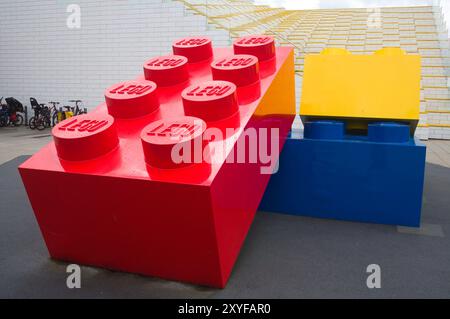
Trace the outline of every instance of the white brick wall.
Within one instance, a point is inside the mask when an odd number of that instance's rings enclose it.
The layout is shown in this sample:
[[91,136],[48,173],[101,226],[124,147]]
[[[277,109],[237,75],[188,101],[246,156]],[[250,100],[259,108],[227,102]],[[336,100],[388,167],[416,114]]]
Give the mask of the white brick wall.
[[[0,96],[13,96],[28,105],[30,96],[36,97],[41,103],[56,100],[66,104],[69,99],[82,99],[87,107],[92,108],[103,101],[103,90],[115,82],[133,78],[142,71],[142,65],[145,60],[171,51],[171,42],[176,38],[192,35],[207,35],[212,38],[215,46],[227,46],[231,44],[229,32],[215,28],[213,23],[207,23],[206,17],[194,14],[179,2],[167,0],[110,0],[106,1],[78,0],[2,0],[0,4]],[[304,53],[317,53],[327,46],[344,46],[356,54],[370,53],[384,46],[400,45],[410,52],[424,55],[422,85],[423,83],[421,111],[450,111],[450,94],[447,88],[450,62],[448,41],[442,41],[442,36],[446,37],[442,20],[430,8],[403,8],[400,14],[398,8],[383,8],[383,28],[372,30],[361,29],[367,19],[367,12],[363,9],[354,11],[354,15],[346,15],[344,11],[320,11],[322,18],[318,17],[319,11],[303,11],[291,29],[297,31],[295,42],[304,47],[303,53],[297,55],[298,71],[303,71]],[[81,6],[81,29],[69,29],[66,25],[67,14],[66,9],[71,2]],[[422,116],[421,124],[443,124],[449,123],[446,115],[439,114],[429,117]],[[449,130],[422,128],[422,136],[447,136]],[[296,77],[297,107],[300,99],[302,79],[300,73]],[[247,22],[240,15],[231,16],[233,25]],[[267,26],[245,30],[244,34],[263,32]],[[221,0],[216,0],[217,8],[227,14],[229,10],[220,9]],[[209,10],[213,1],[208,0]],[[399,27],[392,30],[388,26]]]
[[[115,0],[101,1],[79,0],[64,1],[46,0],[38,1],[28,0],[0,1],[0,96],[14,96],[28,106],[30,96],[36,97],[42,104],[55,99],[64,103],[71,99],[82,99],[89,109],[104,101],[103,90],[116,82],[133,78],[142,72],[142,63],[153,56],[171,52],[171,41],[179,37],[194,35],[206,35],[211,37],[215,46],[229,46],[230,38],[228,32],[215,29],[207,24],[205,18],[187,12],[182,4],[166,0]],[[66,12],[66,6],[71,3],[79,4],[81,8],[81,29],[69,29],[66,24],[66,19],[70,14]]]

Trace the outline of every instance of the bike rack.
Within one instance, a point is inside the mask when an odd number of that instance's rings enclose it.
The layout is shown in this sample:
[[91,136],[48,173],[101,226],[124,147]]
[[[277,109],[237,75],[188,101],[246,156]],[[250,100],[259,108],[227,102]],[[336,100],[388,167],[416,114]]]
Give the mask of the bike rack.
[[24,109],[24,125],[27,126],[28,126],[28,106],[25,106]]

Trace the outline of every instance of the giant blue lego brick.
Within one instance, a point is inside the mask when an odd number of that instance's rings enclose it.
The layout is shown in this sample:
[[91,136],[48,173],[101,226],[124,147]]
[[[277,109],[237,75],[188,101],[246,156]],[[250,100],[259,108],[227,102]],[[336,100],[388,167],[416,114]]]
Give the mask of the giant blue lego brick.
[[353,221],[419,227],[420,223],[425,164],[426,148],[421,142],[410,137],[408,125],[392,123],[370,123],[367,136],[351,135],[341,135],[343,128],[338,121],[321,121],[313,123],[305,123],[305,135],[312,138],[289,138],[286,142],[280,158],[279,172],[272,176],[259,210],[297,215]]

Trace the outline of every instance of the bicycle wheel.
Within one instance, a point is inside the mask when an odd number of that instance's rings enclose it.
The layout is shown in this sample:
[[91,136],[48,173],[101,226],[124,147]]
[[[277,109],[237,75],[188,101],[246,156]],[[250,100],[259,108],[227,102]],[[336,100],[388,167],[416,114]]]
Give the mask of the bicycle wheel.
[[16,114],[16,118],[14,122],[12,122],[13,125],[17,127],[18,126],[19,126],[23,125],[24,121],[24,119],[22,115],[20,114]]
[[29,123],[28,123],[31,130],[32,128],[32,130],[36,129],[36,119],[34,116],[29,119]]
[[44,126],[44,128],[50,128],[51,126],[51,119],[49,117],[45,117],[43,120]]
[[0,115],[0,127],[3,127],[7,125],[8,123],[8,117],[4,115]]
[[59,123],[58,118],[58,112],[55,112],[52,117],[52,126],[54,126]]
[[46,127],[46,119],[42,118],[38,118],[36,121],[36,126],[37,130],[41,131],[45,129]]

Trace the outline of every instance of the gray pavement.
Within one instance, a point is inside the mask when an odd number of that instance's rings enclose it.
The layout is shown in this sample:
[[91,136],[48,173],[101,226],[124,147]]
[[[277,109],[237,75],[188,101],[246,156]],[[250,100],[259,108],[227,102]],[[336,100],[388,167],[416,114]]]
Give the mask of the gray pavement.
[[[450,150],[448,141],[430,141],[425,183],[422,228],[418,230],[408,228],[317,219],[258,212],[226,288],[222,290],[208,288],[82,266],[82,289],[67,289],[66,284],[66,264],[50,259],[17,171],[17,166],[28,157],[22,154],[31,154],[50,140],[49,131],[38,132],[20,128],[0,129],[0,297],[7,298],[25,297],[50,298],[133,298],[351,298],[450,298]],[[368,289],[366,285],[366,267],[370,264],[378,264],[381,268],[381,289]]]

